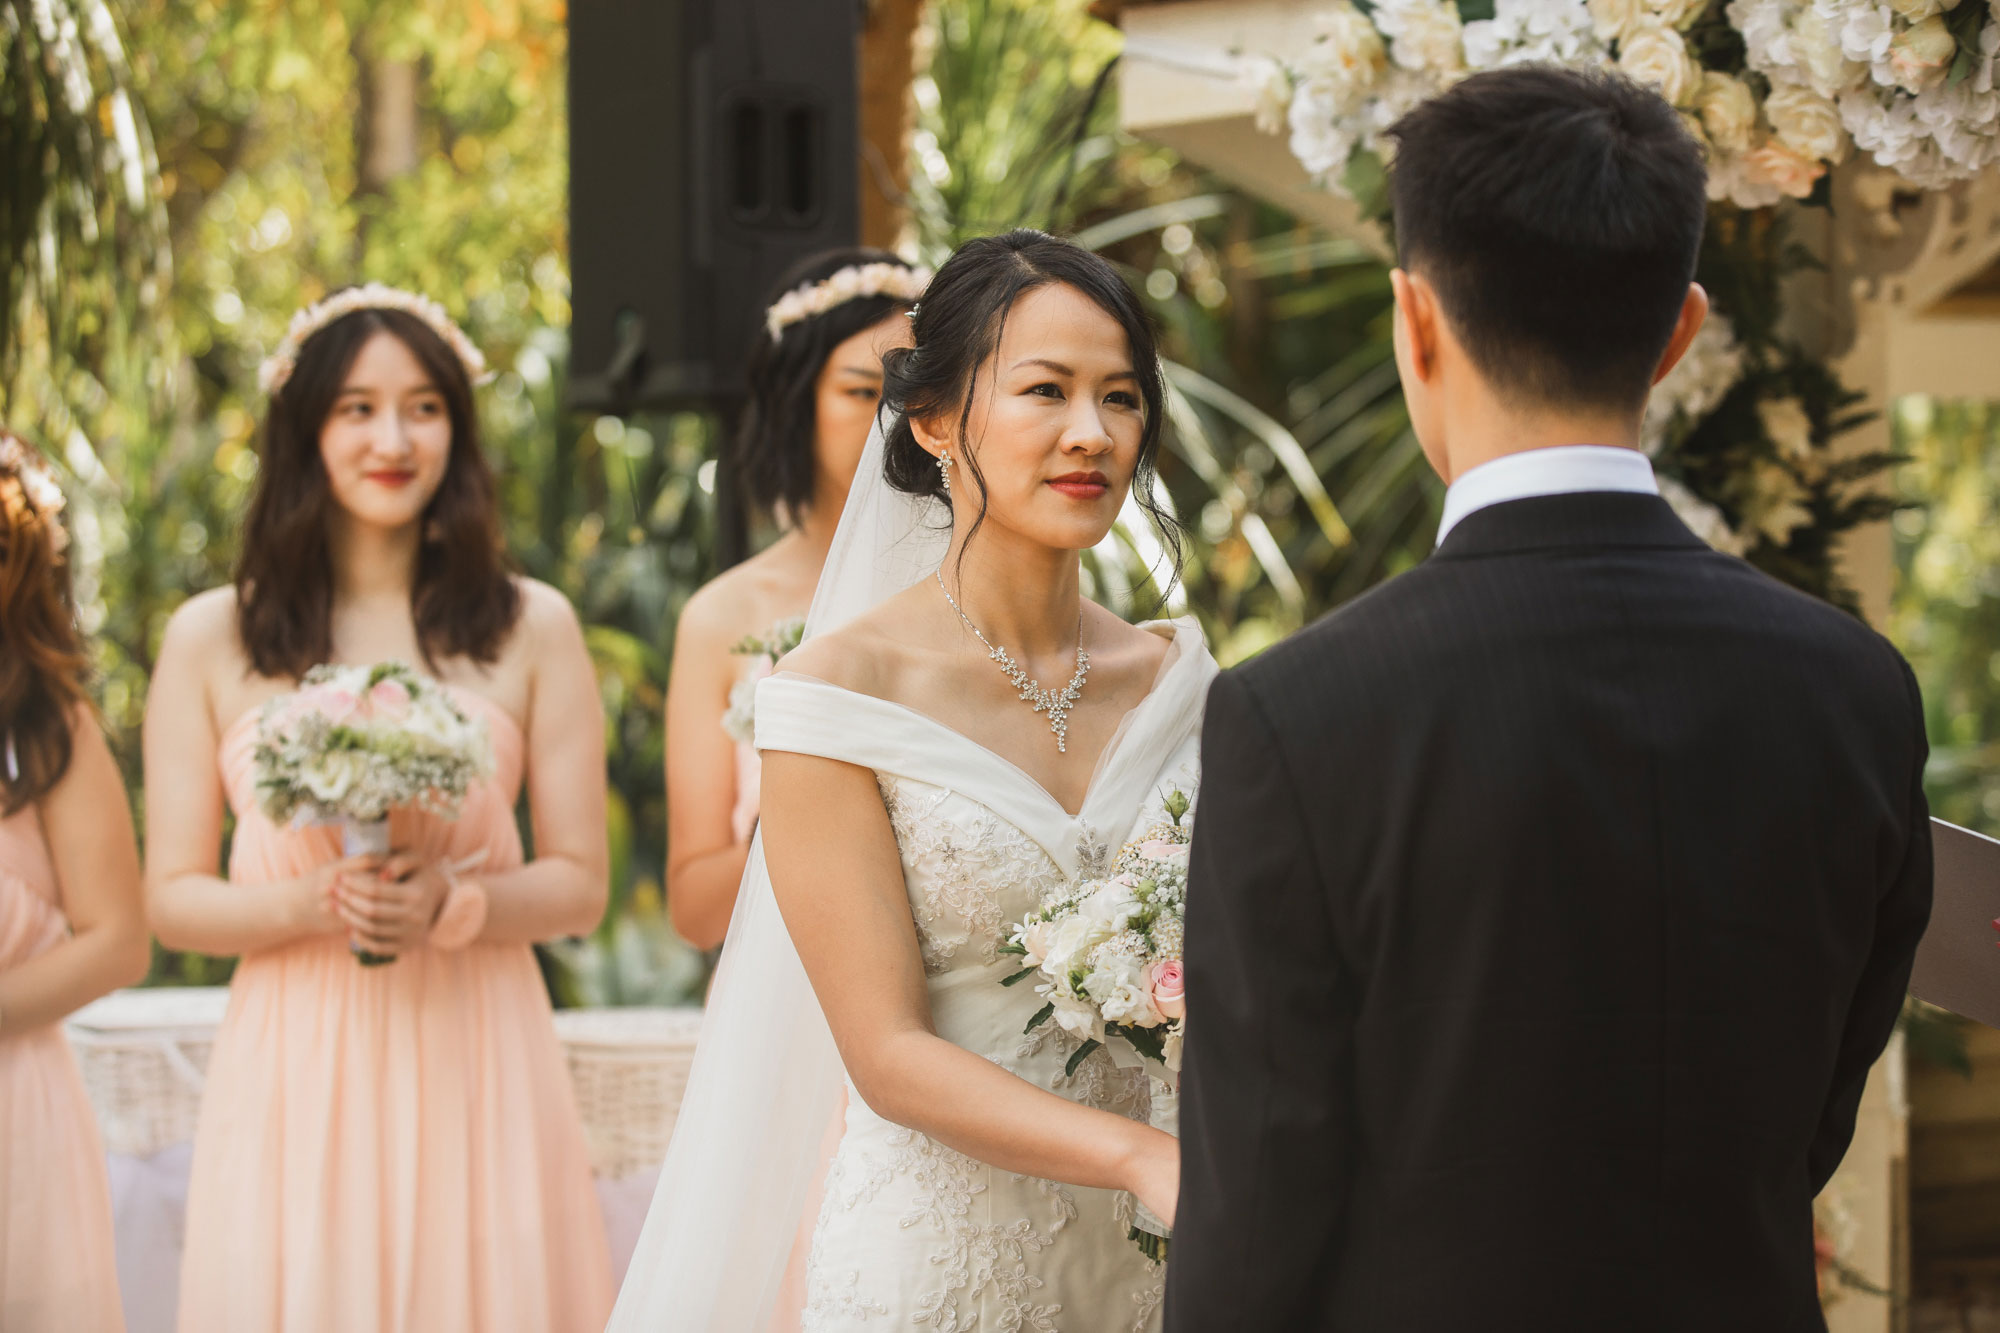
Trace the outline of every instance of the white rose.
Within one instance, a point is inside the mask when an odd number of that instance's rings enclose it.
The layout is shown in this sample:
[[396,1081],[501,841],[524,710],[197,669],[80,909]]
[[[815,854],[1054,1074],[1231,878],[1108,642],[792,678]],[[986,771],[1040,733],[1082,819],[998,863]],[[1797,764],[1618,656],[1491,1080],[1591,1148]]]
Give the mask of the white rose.
[[1083,907],[1083,914],[1102,926],[1106,936],[1125,929],[1130,923],[1131,917],[1143,909],[1132,886],[1112,881],[1092,894]]
[[1890,6],[1896,14],[1911,23],[1917,23],[1937,15],[1955,6],[1939,0],[1889,0]]
[[1661,22],[1676,28],[1685,29],[1705,10],[1707,0],[1645,0],[1646,6]]
[[1153,1003],[1145,987],[1129,982],[1122,982],[1101,1002],[1102,1015],[1106,1021],[1144,1028],[1156,1027],[1165,1020]]
[[[1851,58],[1846,46],[1844,25],[1840,14],[1815,5],[1800,12],[1793,22],[1790,35],[1792,57],[1812,88],[1823,96],[1832,97],[1866,79],[1861,65],[1878,57]],[[1866,29],[1871,16],[1880,16],[1886,33],[1886,13],[1868,5],[1857,6],[1855,15]],[[1857,39],[1865,47],[1872,40],[1857,30]],[[1886,38],[1882,49],[1886,53]]]
[[1084,953],[1110,935],[1100,924],[1084,914],[1079,913],[1064,918],[1056,923],[1046,940],[1047,948],[1044,961],[1052,970],[1061,972],[1070,970]]
[[1896,33],[1892,12],[1885,5],[1863,2],[1840,7],[1835,13],[1826,14],[1817,5],[1803,12],[1795,23],[1795,30],[1810,17],[1823,17],[1831,29],[1836,23],[1840,46],[1845,58],[1858,63],[1871,65],[1885,60]]
[[322,755],[318,763],[307,768],[301,775],[303,784],[319,802],[329,805],[337,803],[347,795],[361,778],[364,761],[361,755],[352,751],[336,751]]
[[1345,77],[1355,92],[1364,91],[1387,64],[1387,58],[1381,36],[1371,20],[1351,4],[1344,4],[1324,15],[1321,23],[1323,72],[1330,75],[1337,71]]
[[1618,63],[1621,70],[1636,81],[1654,88],[1669,102],[1677,106],[1686,105],[1693,99],[1702,82],[1702,69],[1690,58],[1681,34],[1656,20],[1648,19],[1629,32],[1620,45]]
[[1311,174],[1322,175],[1343,169],[1354,150],[1356,133],[1347,120],[1350,113],[1342,103],[1338,88],[1328,81],[1308,78],[1296,86],[1289,111],[1290,151]]
[[1765,112],[1778,139],[1809,158],[1830,163],[1838,163],[1845,154],[1846,136],[1838,108],[1828,99],[1808,88],[1789,86],[1775,89],[1765,101]]
[[1812,429],[1809,417],[1799,399],[1788,397],[1783,399],[1765,400],[1758,404],[1759,417],[1767,436],[1783,456],[1794,461],[1805,461],[1813,456]]
[[1638,26],[1647,15],[1646,0],[1586,0],[1595,33],[1599,39],[1608,43],[1621,40],[1626,34]]
[[1054,1006],[1053,1019],[1062,1030],[1080,1041],[1102,1040],[1104,1035],[1101,1019],[1095,1007],[1084,1001],[1059,995],[1051,1000]]
[[[1115,996],[1132,987],[1144,990],[1144,970],[1131,955],[1116,954],[1103,960],[1084,979],[1083,990],[1103,1007]],[[1107,1009],[1105,1017],[1111,1017]]]
[[1787,145],[1773,140],[1747,155],[1744,160],[1747,171],[1753,181],[1774,187],[1783,195],[1802,199],[1810,195],[1817,180],[1826,170],[1825,163],[1810,159]]
[[1919,93],[1943,81],[1956,55],[1956,40],[1942,18],[1933,16],[1898,34],[1890,45],[1888,62],[1897,83],[1910,92]]
[[1432,0],[1382,0],[1373,11],[1374,24],[1391,39],[1389,51],[1395,64],[1405,70],[1452,75],[1464,69],[1462,26],[1457,7]]
[[1757,116],[1757,108],[1754,95],[1746,83],[1728,74],[1711,71],[1704,74],[1694,105],[1709,139],[1718,147],[1729,153],[1748,152]]
[[1021,933],[1021,941],[1025,950],[1022,961],[1030,967],[1040,966],[1047,956],[1053,931],[1050,923],[1046,921],[1036,921],[1027,925]]

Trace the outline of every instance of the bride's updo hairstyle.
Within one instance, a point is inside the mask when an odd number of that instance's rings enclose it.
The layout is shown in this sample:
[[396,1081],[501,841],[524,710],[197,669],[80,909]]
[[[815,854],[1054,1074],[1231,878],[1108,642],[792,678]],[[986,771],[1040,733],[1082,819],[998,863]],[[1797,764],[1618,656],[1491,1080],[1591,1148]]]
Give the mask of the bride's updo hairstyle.
[[[1000,344],[1008,313],[1023,294],[1049,284],[1067,284],[1091,300],[1119,324],[1127,337],[1144,409],[1142,431],[1131,494],[1160,530],[1178,576],[1181,559],[1180,525],[1154,498],[1155,465],[1162,438],[1164,407],[1156,337],[1152,322],[1133,292],[1107,260],[1067,240],[1025,228],[961,244],[933,278],[914,314],[914,346],[889,350],[884,357],[884,407],[895,414],[885,438],[885,474],[891,486],[905,493],[949,503],[937,459],[917,442],[909,418],[939,419],[956,409],[960,444],[966,440],[980,372]],[[968,534],[967,543],[985,519],[987,488],[972,450],[963,450],[955,462],[979,487],[981,510]]]
[[341,316],[307,338],[298,351],[296,367],[271,399],[264,427],[260,463],[235,575],[240,639],[256,673],[270,678],[296,677],[331,658],[334,585],[330,521],[337,504],[322,461],[320,436],[363,345],[379,333],[388,333],[407,346],[445,402],[452,440],[445,472],[422,517],[423,534],[411,598],[419,649],[434,671],[438,660],[461,655],[483,664],[496,660],[520,613],[521,595],[511,576],[497,502],[495,480],[482,450],[470,376],[460,355],[427,322],[401,309],[366,308]]

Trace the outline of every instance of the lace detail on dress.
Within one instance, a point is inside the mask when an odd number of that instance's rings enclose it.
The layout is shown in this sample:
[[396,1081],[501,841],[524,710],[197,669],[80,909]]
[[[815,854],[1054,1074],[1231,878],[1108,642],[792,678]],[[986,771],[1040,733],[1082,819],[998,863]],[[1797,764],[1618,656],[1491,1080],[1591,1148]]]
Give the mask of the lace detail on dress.
[[821,1276],[816,1279],[818,1287],[811,1302],[801,1311],[801,1333],[818,1333],[831,1327],[829,1320],[859,1321],[890,1314],[888,1309],[879,1303],[862,1297],[859,1292],[861,1274],[857,1271],[850,1271],[837,1278]]
[[997,960],[1004,927],[1064,880],[1061,871],[1032,839],[969,800],[956,802],[954,808],[970,812],[957,819],[939,813],[955,793],[882,776],[880,785],[905,868],[926,976],[941,976],[965,949],[973,963],[984,966]]
[[959,1333],[981,1327],[977,1308],[980,1295],[990,1292],[999,1302],[1001,1317],[995,1333],[1057,1332],[1053,1319],[1063,1307],[1035,1300],[1045,1280],[1030,1270],[1030,1259],[1054,1244],[1054,1235],[1075,1217],[1075,1204],[1061,1187],[1037,1190],[1050,1206],[1045,1230],[1029,1217],[981,1225],[973,1216],[974,1196],[985,1193],[987,1171],[980,1163],[907,1129],[893,1138],[919,1191],[915,1206],[901,1219],[903,1228],[930,1227],[942,1234],[946,1243],[930,1255],[930,1262],[943,1273],[944,1287],[928,1294],[912,1316],[915,1324],[944,1333]]
[[[991,1168],[916,1131],[879,1118],[851,1089],[846,1130],[829,1171],[808,1265],[803,1333],[860,1333],[882,1326],[936,1333],[1121,1333],[1157,1329],[1164,1274],[1126,1240],[1132,1203],[1120,1192],[1083,1189]],[[1021,1033],[1040,1001],[1028,987],[1004,988],[993,971],[1006,927],[1067,881],[1059,865],[1025,833],[962,792],[906,779],[877,775],[897,842],[939,1035],[1066,1099],[1143,1121],[1149,1109],[1150,1083],[1142,1069],[1123,1070],[1101,1048],[1065,1073],[1078,1041],[1049,1023]]]

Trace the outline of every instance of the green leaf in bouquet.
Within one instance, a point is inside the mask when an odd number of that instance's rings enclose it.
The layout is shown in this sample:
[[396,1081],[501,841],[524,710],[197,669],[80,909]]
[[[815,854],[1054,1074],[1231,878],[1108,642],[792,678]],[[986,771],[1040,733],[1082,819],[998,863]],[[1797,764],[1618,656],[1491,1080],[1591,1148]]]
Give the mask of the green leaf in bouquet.
[[1002,979],[1000,985],[1010,987],[1035,974],[1040,969],[1033,967],[1029,967],[1016,972]]
[[1023,1029],[1024,1035],[1030,1033],[1053,1016],[1054,1006],[1052,1002],[1045,1005],[1032,1016]]
[[1025,956],[1026,950],[1025,945],[1017,941],[1011,940],[997,947],[996,952],[1002,955]]
[[1069,1058],[1065,1066],[1065,1075],[1073,1077],[1077,1069],[1088,1056],[1103,1044],[1093,1038],[1085,1041]]
[[1165,1065],[1164,1029],[1158,1027],[1146,1028],[1121,1025],[1115,1025],[1109,1029],[1127,1040],[1141,1056]]

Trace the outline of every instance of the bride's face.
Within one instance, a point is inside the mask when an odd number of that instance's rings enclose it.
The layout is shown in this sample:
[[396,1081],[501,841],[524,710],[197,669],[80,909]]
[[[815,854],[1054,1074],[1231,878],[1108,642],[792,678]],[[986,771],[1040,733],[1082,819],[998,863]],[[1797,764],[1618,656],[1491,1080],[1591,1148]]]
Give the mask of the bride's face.
[[[1073,551],[1094,546],[1106,536],[1124,503],[1136,469],[1144,423],[1142,398],[1127,336],[1118,321],[1074,287],[1052,283],[1024,294],[1008,312],[995,354],[981,367],[965,429],[966,446],[984,481],[986,521],[1042,545]],[[967,520],[978,514],[979,486],[962,465],[953,468],[954,505]]]

